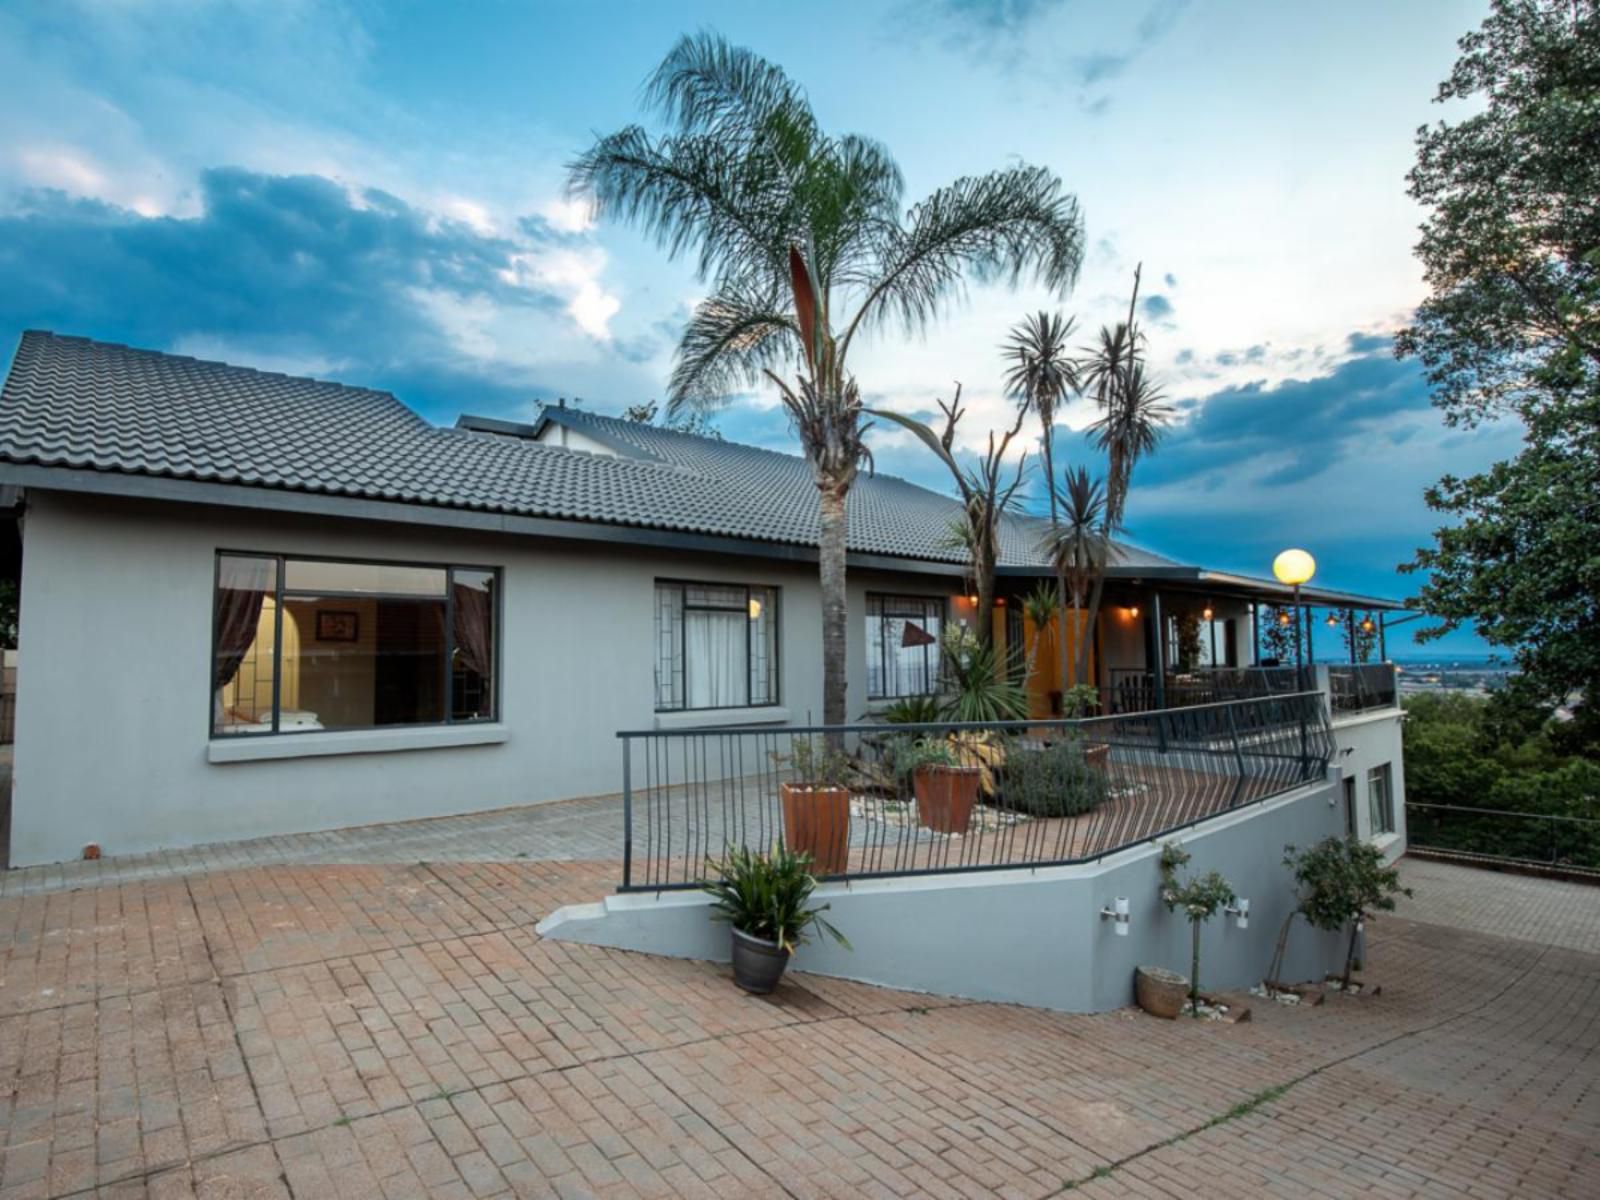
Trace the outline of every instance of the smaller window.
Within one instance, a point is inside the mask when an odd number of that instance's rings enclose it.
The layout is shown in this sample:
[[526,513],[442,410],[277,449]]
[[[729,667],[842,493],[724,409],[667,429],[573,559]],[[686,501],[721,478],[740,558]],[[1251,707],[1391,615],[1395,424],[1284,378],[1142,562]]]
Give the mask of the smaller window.
[[1344,813],[1346,826],[1347,836],[1352,839],[1358,837],[1357,810],[1357,781],[1354,776],[1346,776],[1343,780]]
[[1373,836],[1395,832],[1395,824],[1393,806],[1391,765],[1386,763],[1368,770],[1367,778],[1371,829]]
[[866,598],[866,635],[869,700],[902,698],[932,694],[939,689],[940,640],[945,622],[946,603],[942,597],[894,595],[869,593]]
[[777,588],[740,585],[657,581],[655,595],[655,690],[657,711],[686,711],[768,706],[779,704],[777,630],[779,613]]

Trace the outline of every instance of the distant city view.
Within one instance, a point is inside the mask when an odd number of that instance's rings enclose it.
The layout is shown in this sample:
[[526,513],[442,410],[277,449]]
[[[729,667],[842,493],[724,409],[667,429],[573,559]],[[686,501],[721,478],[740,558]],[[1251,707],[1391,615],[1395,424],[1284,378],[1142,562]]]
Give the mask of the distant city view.
[[1507,657],[1484,654],[1458,654],[1429,656],[1424,654],[1396,655],[1393,659],[1399,669],[1398,684],[1402,696],[1431,692],[1464,692],[1482,694],[1502,686],[1507,676],[1515,672],[1515,668]]

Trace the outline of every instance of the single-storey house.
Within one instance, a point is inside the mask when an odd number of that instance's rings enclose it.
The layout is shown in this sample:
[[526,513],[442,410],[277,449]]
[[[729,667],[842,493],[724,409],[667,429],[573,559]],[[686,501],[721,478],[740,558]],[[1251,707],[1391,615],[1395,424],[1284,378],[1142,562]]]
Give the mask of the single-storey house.
[[[620,729],[802,723],[821,717],[821,649],[814,483],[799,457],[555,406],[529,424],[463,416],[453,429],[433,426],[388,393],[39,332],[24,334],[0,397],[0,485],[16,490],[22,549],[11,864],[76,858],[89,843],[112,853],[454,813],[618,791]],[[849,499],[849,693],[854,714],[935,688],[940,628],[974,616],[961,555],[948,542],[956,501],[899,479],[864,474]],[[1104,608],[1087,646],[1106,705],[1197,702],[1194,679],[1255,663],[1257,605],[1288,601],[1277,582],[1220,573],[1122,545],[1110,569]],[[1019,655],[1045,635],[1025,618],[1020,597],[1049,575],[1035,518],[1008,517],[1003,530],[998,635]],[[1304,604],[1381,613],[1388,601],[1307,587]],[[1044,715],[1060,685],[1052,654],[1035,654],[1034,703]]]

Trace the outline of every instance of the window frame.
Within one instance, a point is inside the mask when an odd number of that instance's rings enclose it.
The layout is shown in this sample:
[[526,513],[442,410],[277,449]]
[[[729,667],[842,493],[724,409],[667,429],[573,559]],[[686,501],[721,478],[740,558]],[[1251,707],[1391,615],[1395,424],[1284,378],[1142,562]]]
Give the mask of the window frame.
[[[669,577],[656,577],[652,583],[652,694],[653,712],[658,715],[710,712],[727,712],[778,707],[782,705],[782,589],[778,585]],[[674,707],[662,707],[660,701],[660,682],[655,673],[659,665],[660,640],[658,594],[662,588],[677,588],[682,595],[681,611],[734,612],[735,608],[710,605],[689,605],[687,591],[693,587],[708,588],[742,589],[744,593],[744,611],[747,615],[754,590],[769,593],[772,603],[772,653],[769,671],[771,677],[770,698],[757,703],[751,699],[751,679],[753,667],[753,620],[746,619],[745,702],[741,704],[706,706],[693,706],[687,703],[688,688],[687,673],[687,620],[679,622],[677,655],[684,666],[684,703]]]
[[[257,739],[333,733],[366,733],[375,730],[462,727],[494,724],[502,721],[504,572],[500,566],[474,563],[391,559],[360,556],[263,551],[221,547],[214,550],[210,650],[206,681],[206,729],[208,742],[236,742]],[[285,588],[288,560],[336,564],[442,570],[446,576],[444,590],[446,649],[442,679],[445,717],[443,721],[407,722],[345,730],[281,730],[282,635],[285,593],[295,596],[353,596],[361,599],[415,601],[428,598],[412,593],[342,592],[337,589],[306,590]],[[211,683],[216,664],[221,571],[223,557],[271,560],[274,564],[274,631],[271,730],[219,734],[215,720],[216,695]],[[454,636],[454,572],[471,571],[490,574],[495,582],[492,617],[494,634],[492,708],[491,715],[464,719],[454,719],[451,704]]]
[[[931,649],[934,655],[931,671],[926,671],[932,691],[913,692],[902,695],[887,693],[874,693],[871,686],[872,675],[871,662],[867,662],[867,699],[869,703],[892,702],[917,696],[939,694],[943,674],[939,648],[950,621],[948,596],[907,592],[873,591],[869,590],[865,593],[864,604],[868,620],[878,620],[880,627],[879,645],[880,651],[879,676],[886,680],[889,674],[887,661],[884,657],[887,641],[881,628],[884,621],[895,616],[909,617],[909,615],[885,611],[885,601],[914,602],[924,607],[918,618],[925,621],[930,611],[936,610],[939,623],[939,633]],[[871,611],[874,599],[880,601],[880,610],[876,615]],[[924,646],[925,656],[930,647]]]
[[[1369,767],[1367,771],[1367,792],[1369,819],[1372,825],[1370,835],[1374,837],[1385,836],[1397,832],[1394,805],[1392,763],[1386,762],[1377,766]],[[1379,781],[1382,785],[1382,806],[1376,806],[1373,802],[1373,784]]]

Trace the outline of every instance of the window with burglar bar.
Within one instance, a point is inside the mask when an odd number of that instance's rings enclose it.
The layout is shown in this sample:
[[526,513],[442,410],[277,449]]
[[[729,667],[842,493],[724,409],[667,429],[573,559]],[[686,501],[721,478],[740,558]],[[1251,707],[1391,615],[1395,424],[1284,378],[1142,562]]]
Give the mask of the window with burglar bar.
[[663,712],[759,707],[779,704],[778,649],[778,590],[772,587],[657,580],[655,587],[655,708]]
[[866,599],[866,644],[869,700],[892,699],[934,694],[939,687],[940,641],[944,627],[946,606],[944,598],[868,593]]

